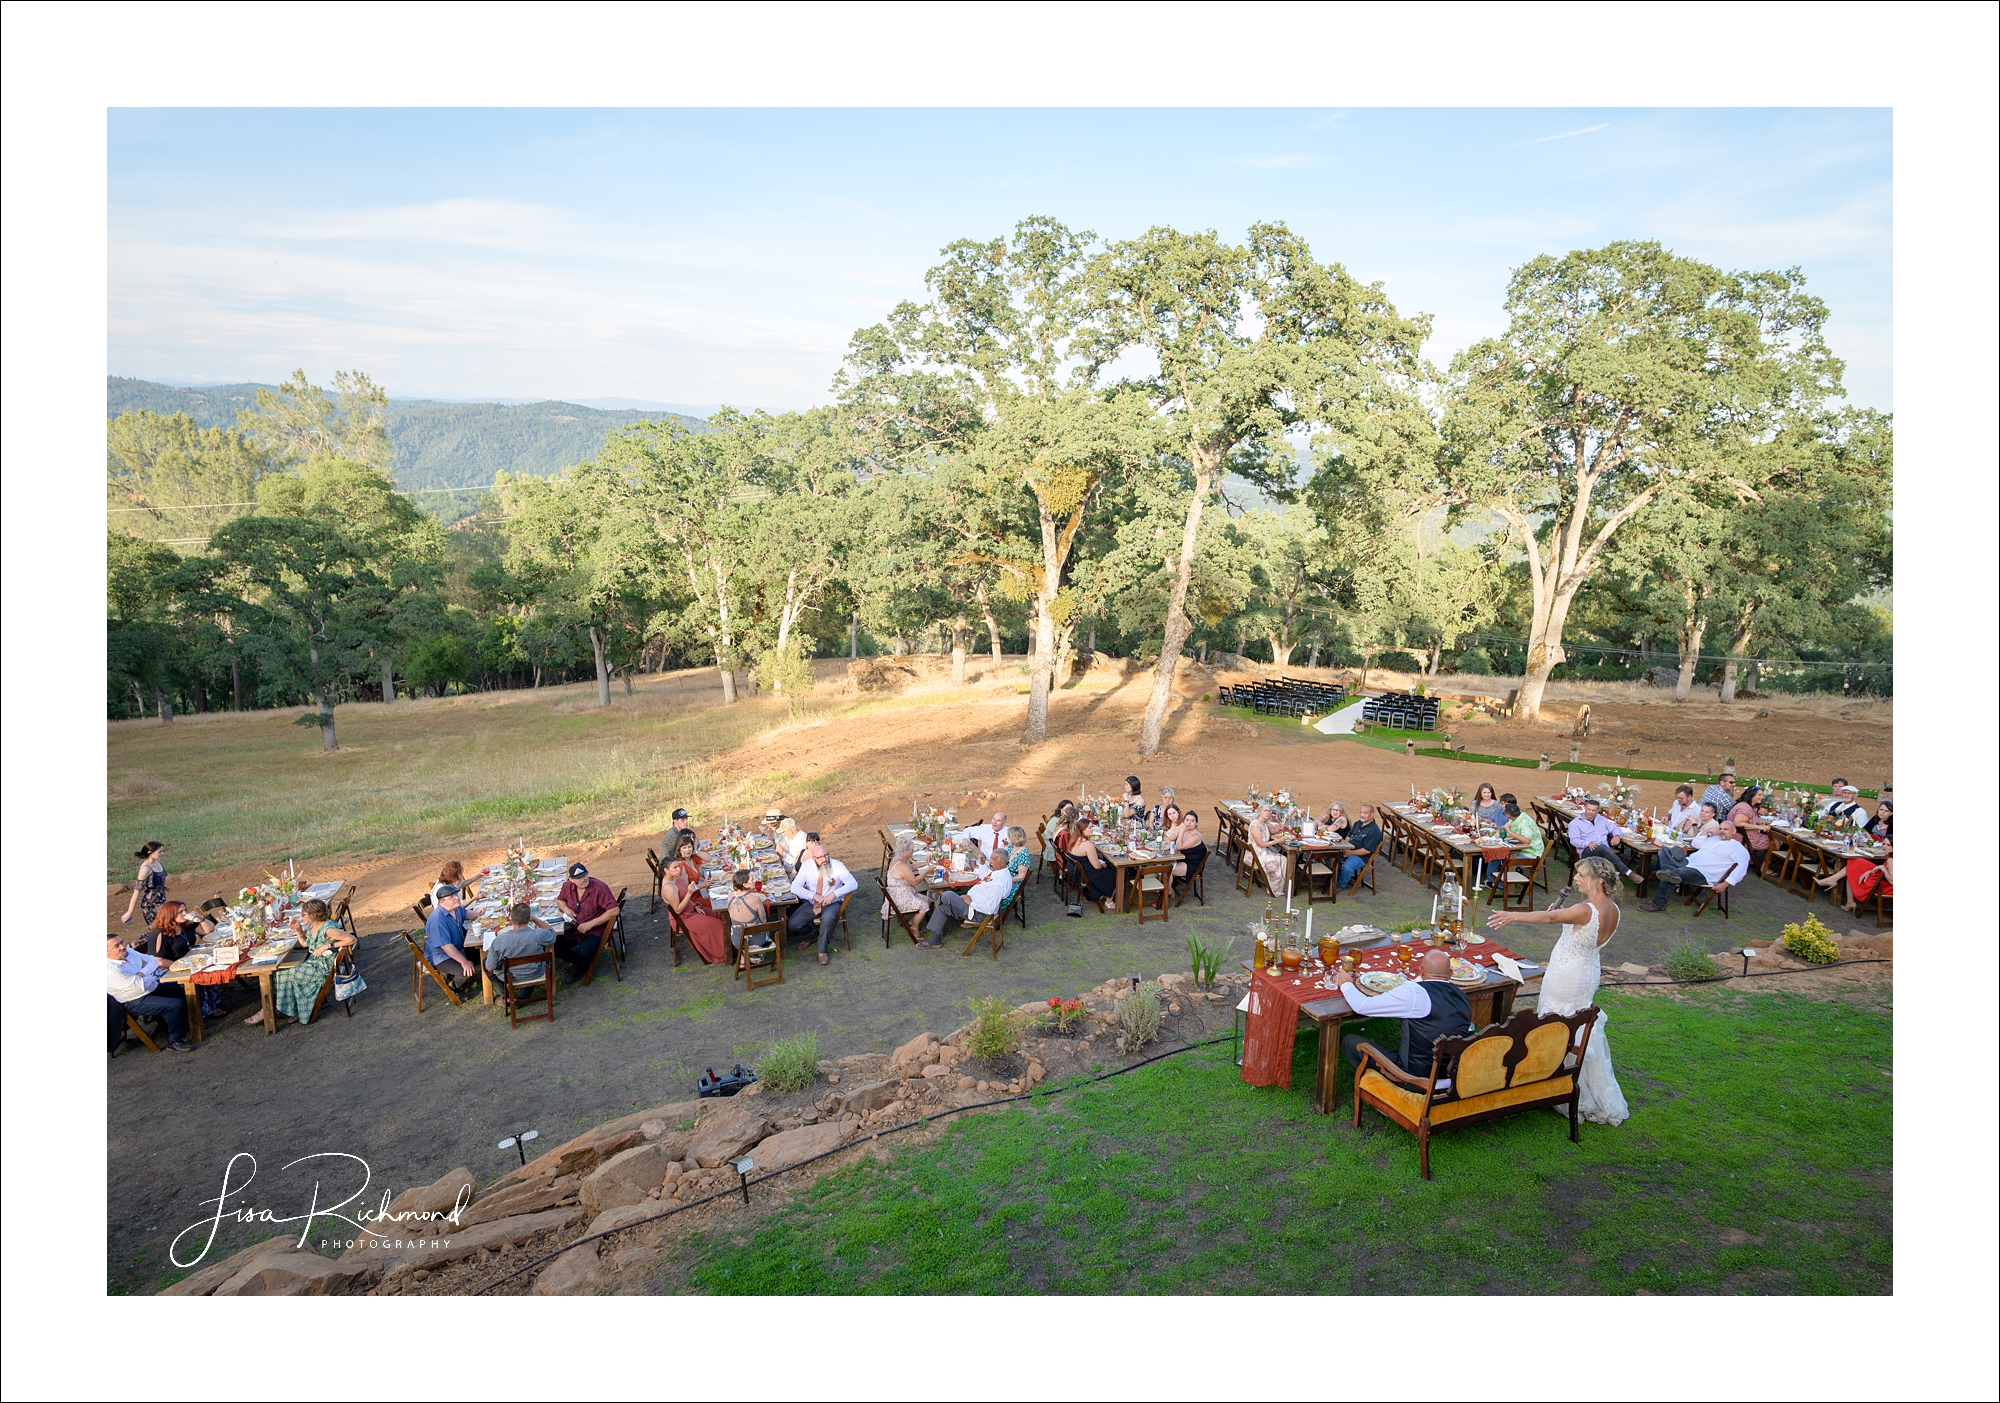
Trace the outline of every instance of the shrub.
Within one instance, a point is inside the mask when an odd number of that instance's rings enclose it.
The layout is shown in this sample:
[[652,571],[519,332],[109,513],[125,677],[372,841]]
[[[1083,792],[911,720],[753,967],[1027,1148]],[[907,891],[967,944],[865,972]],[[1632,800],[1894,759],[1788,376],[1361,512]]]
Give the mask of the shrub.
[[1474,648],[1459,652],[1456,656],[1454,664],[1457,671],[1471,674],[1494,675],[1494,665],[1491,657],[1484,649]]
[[1709,955],[1694,944],[1685,944],[1668,953],[1664,962],[1669,975],[1676,980],[1707,980],[1721,977],[1722,970]]
[[1413,655],[1405,651],[1393,650],[1376,655],[1374,662],[1374,668],[1408,674],[1422,674],[1424,670],[1424,663]]
[[1043,1030],[1066,1034],[1086,1013],[1084,1002],[1079,998],[1063,999],[1059,997],[1050,997],[1046,1011],[1037,1016],[1037,1023]]
[[816,1077],[819,1058],[816,1030],[809,1030],[803,1034],[775,1041],[764,1051],[759,1079],[773,1091],[782,1093],[801,1090],[813,1084]]
[[1161,1021],[1161,990],[1157,983],[1148,982],[1141,985],[1116,1007],[1116,1020],[1120,1030],[1120,1047],[1127,1052],[1135,1051],[1157,1037]]
[[1193,974],[1198,987],[1205,989],[1213,986],[1221,963],[1227,956],[1234,943],[1233,935],[1220,945],[1205,944],[1196,933],[1186,937]]
[[1809,915],[1804,924],[1788,924],[1783,929],[1783,943],[1789,951],[1808,962],[1823,964],[1832,963],[1838,959],[1840,949],[1831,937],[1831,932],[1818,919],[1816,915]]
[[996,997],[968,999],[968,1007],[972,1015],[965,1045],[970,1055],[989,1061],[997,1061],[1012,1052],[1018,1044],[1020,1030],[1012,1009]]

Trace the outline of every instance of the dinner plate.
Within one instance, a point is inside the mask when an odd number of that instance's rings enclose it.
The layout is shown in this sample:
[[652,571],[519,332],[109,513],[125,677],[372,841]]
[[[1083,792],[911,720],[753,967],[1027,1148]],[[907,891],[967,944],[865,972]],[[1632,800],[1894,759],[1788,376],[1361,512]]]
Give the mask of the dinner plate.
[[1381,994],[1389,992],[1407,982],[1403,976],[1386,971],[1367,971],[1359,975],[1355,981],[1366,991],[1373,994]]
[[1463,936],[1464,942],[1470,944],[1481,944],[1486,943],[1486,937],[1476,933],[1468,933]]

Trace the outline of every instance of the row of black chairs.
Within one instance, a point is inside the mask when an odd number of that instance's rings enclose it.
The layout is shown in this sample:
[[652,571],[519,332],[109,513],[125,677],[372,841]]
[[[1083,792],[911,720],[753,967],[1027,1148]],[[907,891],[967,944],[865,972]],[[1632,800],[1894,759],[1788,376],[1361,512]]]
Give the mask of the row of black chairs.
[[1345,703],[1347,693],[1341,684],[1285,678],[1221,687],[1218,693],[1219,700],[1226,705],[1249,707],[1260,713],[1290,716],[1318,715],[1330,713]]
[[1438,703],[1435,698],[1407,693],[1388,693],[1368,700],[1363,704],[1362,721],[1395,729],[1430,731],[1437,729]]

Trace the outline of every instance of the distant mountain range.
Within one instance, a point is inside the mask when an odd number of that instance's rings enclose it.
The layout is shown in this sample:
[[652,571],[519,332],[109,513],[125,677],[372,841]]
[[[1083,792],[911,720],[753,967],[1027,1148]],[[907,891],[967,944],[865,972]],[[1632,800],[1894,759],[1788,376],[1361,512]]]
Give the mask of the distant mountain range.
[[[391,471],[399,487],[409,490],[480,486],[491,482],[497,471],[546,476],[595,456],[610,432],[636,421],[676,418],[698,433],[706,427],[704,419],[669,406],[634,401],[598,400],[588,404],[559,401],[515,402],[460,402],[390,398],[386,418],[395,457]],[[186,413],[204,427],[234,427],[238,410],[255,408],[257,390],[277,387],[252,383],[185,387],[115,376],[108,378],[107,418],[141,409],[160,414]]]

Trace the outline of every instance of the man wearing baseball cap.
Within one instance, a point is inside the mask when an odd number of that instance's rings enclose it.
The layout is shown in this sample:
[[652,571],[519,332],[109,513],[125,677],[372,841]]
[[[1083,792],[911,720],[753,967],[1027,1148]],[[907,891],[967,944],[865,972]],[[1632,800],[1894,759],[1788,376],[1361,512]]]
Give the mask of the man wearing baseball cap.
[[617,913],[616,901],[607,883],[590,876],[584,863],[574,861],[568,871],[568,879],[559,891],[557,905],[566,921],[554,944],[554,953],[569,969],[572,982],[583,977]]
[[680,836],[684,833],[694,837],[694,832],[689,821],[688,811],[684,808],[676,808],[671,815],[670,827],[664,832],[659,856],[662,864],[672,862],[679,851]]

